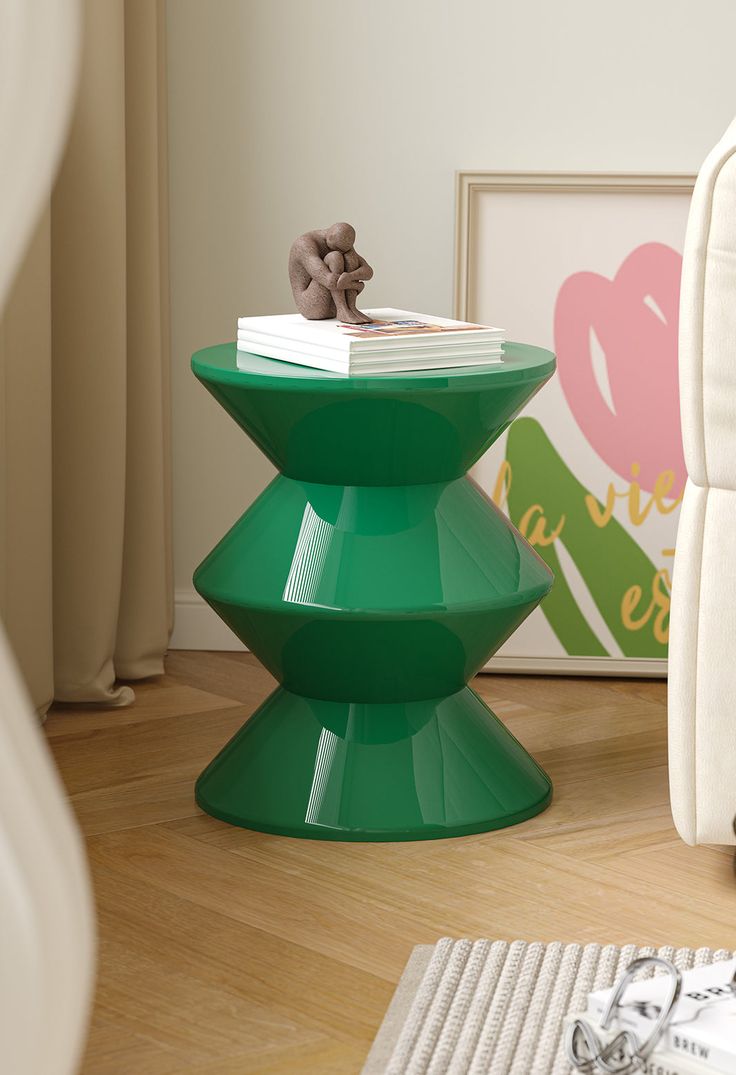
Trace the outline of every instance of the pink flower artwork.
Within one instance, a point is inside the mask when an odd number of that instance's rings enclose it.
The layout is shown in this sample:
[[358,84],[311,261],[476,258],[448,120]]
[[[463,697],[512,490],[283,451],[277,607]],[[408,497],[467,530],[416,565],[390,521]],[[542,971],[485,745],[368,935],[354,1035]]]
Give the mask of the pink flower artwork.
[[588,270],[569,275],[560,289],[555,307],[554,328],[560,384],[578,426],[601,459],[626,481],[632,478],[632,463],[639,466],[638,480],[642,488],[652,492],[657,476],[668,469],[676,474],[671,496],[680,493],[686,476],[681,437],[677,359],[677,342],[681,255],[665,244],[650,242],[637,247],[625,258],[613,280]]

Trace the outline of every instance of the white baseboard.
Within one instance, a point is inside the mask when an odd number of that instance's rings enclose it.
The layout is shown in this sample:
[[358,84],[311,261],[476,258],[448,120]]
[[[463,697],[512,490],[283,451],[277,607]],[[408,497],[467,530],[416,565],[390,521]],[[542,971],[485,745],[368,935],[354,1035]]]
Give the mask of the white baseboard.
[[242,651],[246,648],[195,590],[182,590],[175,591],[175,615],[174,628],[169,648],[174,649],[225,651]]
[[[667,660],[654,658],[633,658],[629,659],[576,657],[542,658],[500,655],[491,659],[484,668],[486,672],[504,674],[569,675],[625,677],[665,677],[667,673]],[[247,649],[194,590],[177,590],[175,596],[175,624],[170,649],[226,651],[243,651]]]
[[508,656],[500,655],[492,658],[484,668],[484,672],[504,674],[522,674],[642,678],[667,678],[667,659],[658,658],[564,657],[560,658]]

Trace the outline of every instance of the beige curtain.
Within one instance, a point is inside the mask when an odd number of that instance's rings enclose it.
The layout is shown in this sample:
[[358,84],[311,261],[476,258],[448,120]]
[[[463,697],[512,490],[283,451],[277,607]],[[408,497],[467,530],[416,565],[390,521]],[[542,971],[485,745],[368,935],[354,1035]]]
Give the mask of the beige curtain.
[[131,689],[115,682],[161,674],[172,621],[169,425],[166,115],[163,0],[87,0],[79,95],[64,159],[49,207],[29,249],[0,328],[0,610],[34,700],[42,712],[52,699],[123,706],[134,698]]

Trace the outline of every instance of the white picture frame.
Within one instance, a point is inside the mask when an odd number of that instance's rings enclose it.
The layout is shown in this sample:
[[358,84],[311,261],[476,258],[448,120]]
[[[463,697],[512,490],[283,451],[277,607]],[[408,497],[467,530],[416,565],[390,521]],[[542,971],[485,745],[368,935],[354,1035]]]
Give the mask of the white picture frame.
[[[685,173],[594,173],[464,171],[457,172],[454,316],[460,320],[503,325],[511,338],[555,349],[554,322],[562,284],[572,276],[595,275],[614,285],[623,262],[639,255],[639,248],[662,246],[681,256],[688,206],[696,176]],[[488,664],[487,671],[630,676],[665,676],[666,657],[624,652],[600,616],[584,583],[566,555],[570,576],[564,586],[579,591],[579,606],[597,633],[606,655],[568,652],[541,622],[545,614],[538,609]],[[596,500],[603,499],[614,480],[624,488],[622,473],[615,474],[575,427],[573,413],[556,377],[522,413],[541,423],[562,459],[582,470],[581,482]],[[629,530],[629,541],[639,540],[652,563],[666,572],[658,553],[673,551],[677,512],[667,498],[656,501],[669,511],[660,518],[657,510],[638,530],[630,520],[618,516],[621,506],[615,499],[613,526]],[[473,475],[489,493],[497,488],[494,475],[505,439],[501,437],[476,467]],[[676,377],[675,325],[671,315],[667,328],[667,378]],[[638,646],[644,648],[645,628],[636,627]],[[671,293],[673,259],[670,255],[668,283]],[[654,652],[662,649],[661,639],[651,641]],[[526,307],[518,301],[520,293],[526,291]],[[653,495],[642,488],[642,499]],[[591,330],[591,354],[596,334]],[[669,433],[674,422],[670,409]],[[569,360],[566,375],[570,384]]]

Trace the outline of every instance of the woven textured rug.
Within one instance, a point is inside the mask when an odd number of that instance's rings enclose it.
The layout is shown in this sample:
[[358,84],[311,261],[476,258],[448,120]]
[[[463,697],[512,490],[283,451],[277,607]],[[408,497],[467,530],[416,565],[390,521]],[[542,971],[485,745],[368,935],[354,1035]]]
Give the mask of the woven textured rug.
[[614,984],[634,957],[657,954],[675,963],[681,969],[732,958],[736,953],[727,950],[601,945],[454,940],[446,938],[434,945],[415,947],[363,1069],[363,1075],[571,1075],[562,1044],[563,1016],[584,1008],[589,991]]

